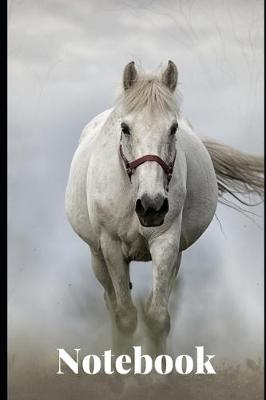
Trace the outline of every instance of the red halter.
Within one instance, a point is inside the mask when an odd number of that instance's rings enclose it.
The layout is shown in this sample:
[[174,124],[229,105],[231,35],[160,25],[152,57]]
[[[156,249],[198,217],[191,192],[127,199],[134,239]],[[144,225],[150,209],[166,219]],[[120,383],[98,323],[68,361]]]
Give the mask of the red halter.
[[166,174],[167,178],[167,186],[166,190],[168,191],[168,187],[171,179],[172,178],[173,170],[174,165],[176,156],[176,151],[175,153],[173,161],[168,164],[159,157],[160,156],[154,155],[145,155],[133,161],[129,162],[125,156],[123,152],[122,145],[122,138],[120,141],[120,154],[123,161],[125,165],[126,171],[128,175],[129,179],[132,184],[131,177],[134,173],[137,167],[144,163],[148,161],[153,161],[158,163],[162,168]]

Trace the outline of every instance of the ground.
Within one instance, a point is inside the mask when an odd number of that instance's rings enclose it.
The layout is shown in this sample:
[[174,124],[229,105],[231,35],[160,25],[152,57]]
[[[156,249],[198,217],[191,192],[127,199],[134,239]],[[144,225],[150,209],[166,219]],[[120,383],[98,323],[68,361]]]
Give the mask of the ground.
[[154,400],[158,399],[171,400],[246,400],[263,400],[263,369],[262,362],[255,362],[251,360],[246,360],[245,365],[221,366],[216,375],[205,375],[197,376],[193,375],[181,376],[176,374],[166,377],[150,376],[137,376],[139,377],[97,375],[93,376],[83,375],[75,376],[69,372],[64,375],[55,375],[53,371],[48,375],[40,375],[35,369],[25,376],[25,369],[16,379],[11,376],[9,382],[9,400],[76,400],[87,399],[94,400],[98,399],[113,400],[125,399],[130,400]]

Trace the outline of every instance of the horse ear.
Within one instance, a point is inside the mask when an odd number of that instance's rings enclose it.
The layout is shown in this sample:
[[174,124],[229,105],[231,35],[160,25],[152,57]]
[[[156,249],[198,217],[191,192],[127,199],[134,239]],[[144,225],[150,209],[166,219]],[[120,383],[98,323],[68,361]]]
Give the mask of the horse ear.
[[174,92],[176,88],[178,79],[178,71],[176,66],[174,62],[170,60],[168,61],[168,65],[166,69],[162,75],[162,82],[169,88],[171,92]]
[[137,72],[136,70],[134,61],[132,61],[125,66],[123,74],[123,85],[125,90],[126,90],[133,86],[134,84],[137,80]]

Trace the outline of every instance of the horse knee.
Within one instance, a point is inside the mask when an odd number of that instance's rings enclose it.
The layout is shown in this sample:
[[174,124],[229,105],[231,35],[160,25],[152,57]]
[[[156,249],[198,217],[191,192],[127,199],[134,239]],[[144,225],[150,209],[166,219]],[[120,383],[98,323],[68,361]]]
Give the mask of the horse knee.
[[116,312],[116,316],[115,317],[117,326],[119,330],[123,333],[128,334],[132,334],[135,330],[137,326],[137,312],[136,308],[133,306],[132,307],[125,309],[121,309]]
[[156,337],[167,336],[169,336],[168,335],[170,331],[170,316],[168,310],[160,311],[162,310],[158,310],[152,309],[154,310],[149,310],[146,314],[146,320],[151,332],[152,336]]

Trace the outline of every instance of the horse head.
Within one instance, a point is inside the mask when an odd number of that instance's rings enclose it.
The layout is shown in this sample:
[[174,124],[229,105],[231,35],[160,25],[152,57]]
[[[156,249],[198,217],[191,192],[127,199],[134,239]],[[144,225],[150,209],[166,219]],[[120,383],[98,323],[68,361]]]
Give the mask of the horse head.
[[121,97],[122,103],[120,154],[130,181],[136,188],[135,210],[142,226],[159,226],[163,224],[165,216],[169,209],[168,195],[169,187],[173,172],[176,154],[176,143],[178,131],[178,125],[177,118],[178,114],[177,103],[174,97],[174,92],[176,88],[178,75],[176,65],[170,60],[166,69],[160,77],[147,75],[139,75],[133,61],[126,65],[123,75],[123,93]]

